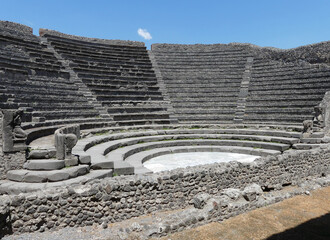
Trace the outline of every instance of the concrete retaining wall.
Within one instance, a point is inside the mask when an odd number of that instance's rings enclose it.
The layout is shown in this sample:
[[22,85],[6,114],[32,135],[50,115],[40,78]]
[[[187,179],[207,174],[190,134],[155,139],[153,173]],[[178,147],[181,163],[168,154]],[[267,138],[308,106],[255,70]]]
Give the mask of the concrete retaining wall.
[[[0,196],[0,202],[6,202],[10,210],[12,229],[14,233],[22,232],[43,231],[49,229],[56,229],[68,226],[74,227],[90,225],[94,223],[111,222],[116,222],[133,217],[161,210],[184,208],[192,204],[195,196],[200,193],[207,193],[211,195],[216,195],[225,188],[235,188],[244,189],[248,184],[256,183],[266,190],[279,188],[283,185],[296,184],[306,180],[323,176],[329,174],[330,164],[330,146],[322,149],[316,149],[306,152],[294,152],[274,157],[260,158],[253,163],[243,164],[235,162],[219,164],[215,164],[177,170],[149,175],[115,177],[99,180],[80,186],[75,186],[31,194],[22,194],[18,196]],[[242,208],[236,210],[242,212]]]

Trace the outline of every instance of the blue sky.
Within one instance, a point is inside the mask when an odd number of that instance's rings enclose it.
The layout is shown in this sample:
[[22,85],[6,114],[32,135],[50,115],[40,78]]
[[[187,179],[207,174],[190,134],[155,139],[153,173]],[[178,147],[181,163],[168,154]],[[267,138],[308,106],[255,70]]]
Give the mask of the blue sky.
[[[181,43],[179,44],[244,42],[264,46],[271,46],[281,48],[290,48],[313,43],[330,40],[330,0],[324,0],[241,0],[195,0],[178,0],[174,1],[170,0],[130,0],[21,0],[0,0],[0,20],[7,20],[21,23],[34,28],[34,33],[38,34],[38,28],[47,28],[70,34],[90,37],[141,41],[145,42],[149,49],[151,43]],[[137,33],[139,28],[147,30],[153,39],[146,40]]]

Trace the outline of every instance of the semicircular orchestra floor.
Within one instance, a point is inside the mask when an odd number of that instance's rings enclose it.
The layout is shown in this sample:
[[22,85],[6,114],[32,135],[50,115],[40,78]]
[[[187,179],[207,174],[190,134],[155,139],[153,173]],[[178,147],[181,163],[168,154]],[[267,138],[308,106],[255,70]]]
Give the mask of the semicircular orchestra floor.
[[157,172],[171,170],[178,168],[183,168],[187,167],[214,163],[235,161],[242,162],[251,162],[260,156],[256,156],[245,154],[234,153],[222,152],[187,152],[185,153],[176,153],[164,155],[152,158],[144,163],[144,167],[145,167],[153,172]]

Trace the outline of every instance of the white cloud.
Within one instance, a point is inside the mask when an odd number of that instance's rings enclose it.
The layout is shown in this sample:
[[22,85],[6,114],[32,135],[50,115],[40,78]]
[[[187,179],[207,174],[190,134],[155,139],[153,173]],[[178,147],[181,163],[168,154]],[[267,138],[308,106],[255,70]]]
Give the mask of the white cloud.
[[147,40],[151,40],[152,38],[151,34],[145,29],[143,29],[139,28],[137,32],[140,36]]

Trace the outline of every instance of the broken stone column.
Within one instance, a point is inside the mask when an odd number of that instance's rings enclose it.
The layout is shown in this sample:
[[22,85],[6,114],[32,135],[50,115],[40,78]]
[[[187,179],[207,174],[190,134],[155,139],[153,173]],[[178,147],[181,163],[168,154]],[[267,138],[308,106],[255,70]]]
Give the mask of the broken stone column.
[[26,149],[26,145],[25,143],[27,135],[25,131],[21,128],[21,121],[23,113],[23,111],[21,110],[3,110],[5,109],[1,110],[1,111],[3,115],[2,124],[2,136],[3,152],[7,153],[8,152],[16,152],[21,151]]
[[77,156],[72,155],[72,150],[73,148],[76,144],[80,136],[80,127],[78,124],[74,125],[73,125],[66,127],[61,128],[55,131],[55,140],[56,154],[56,158],[59,160],[65,160],[66,167],[67,166],[73,166],[78,164],[78,160]]
[[312,135],[313,131],[313,121],[311,120],[307,120],[303,121],[303,136],[301,137],[305,138],[309,138]]

